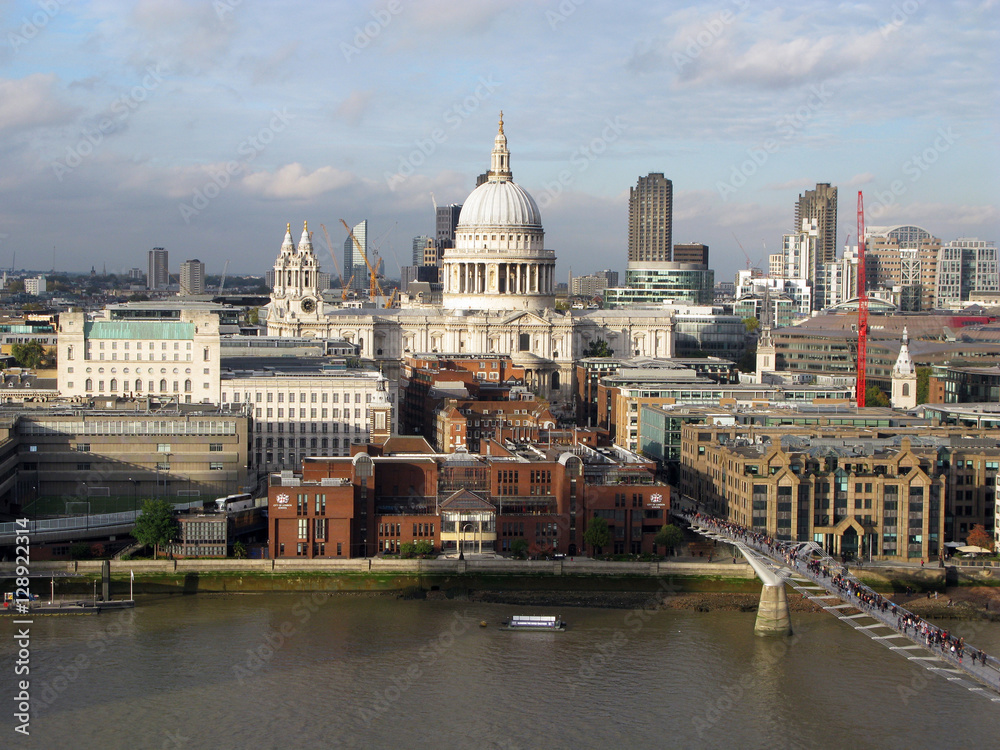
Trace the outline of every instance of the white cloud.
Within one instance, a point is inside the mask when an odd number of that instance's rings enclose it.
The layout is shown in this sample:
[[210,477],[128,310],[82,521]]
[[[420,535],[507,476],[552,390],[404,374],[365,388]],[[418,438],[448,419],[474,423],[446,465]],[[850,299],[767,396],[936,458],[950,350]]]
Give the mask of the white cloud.
[[76,112],[74,108],[67,105],[59,100],[56,89],[57,77],[53,74],[34,73],[22,79],[0,79],[0,133],[8,137],[13,133],[40,126],[49,126],[68,122]]
[[249,174],[240,182],[244,189],[261,197],[271,199],[312,199],[327,192],[343,188],[358,182],[358,178],[353,174],[327,166],[308,172],[300,163],[290,163],[273,172],[260,171]]

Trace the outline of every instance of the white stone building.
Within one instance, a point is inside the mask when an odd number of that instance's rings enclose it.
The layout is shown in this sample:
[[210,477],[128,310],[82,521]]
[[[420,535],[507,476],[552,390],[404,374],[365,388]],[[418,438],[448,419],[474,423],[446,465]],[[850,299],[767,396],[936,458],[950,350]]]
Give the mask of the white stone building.
[[498,353],[511,355],[514,364],[525,368],[529,387],[558,408],[571,406],[573,364],[593,341],[602,339],[621,355],[661,357],[674,356],[673,319],[661,310],[593,310],[565,312],[554,310],[555,254],[544,248],[544,233],[538,208],[531,196],[513,181],[502,119],[492,152],[488,180],[474,190],[463,204],[456,230],[455,247],[445,249],[443,258],[444,294],[441,308],[344,309],[331,297],[324,298],[315,283],[319,264],[306,229],[296,248],[288,228],[274,267],[275,284],[267,310],[267,333],[271,336],[342,338],[359,345],[361,356],[379,362],[391,381],[397,379],[400,359],[407,353]]

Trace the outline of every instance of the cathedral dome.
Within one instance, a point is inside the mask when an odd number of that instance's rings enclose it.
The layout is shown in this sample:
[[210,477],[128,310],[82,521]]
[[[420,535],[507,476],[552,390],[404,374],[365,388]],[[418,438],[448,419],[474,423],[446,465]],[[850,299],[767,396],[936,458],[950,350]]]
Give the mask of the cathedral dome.
[[463,204],[458,223],[458,228],[483,227],[497,228],[518,227],[526,227],[541,228],[541,222],[539,210],[533,198],[517,184],[509,180],[491,180],[476,188]]

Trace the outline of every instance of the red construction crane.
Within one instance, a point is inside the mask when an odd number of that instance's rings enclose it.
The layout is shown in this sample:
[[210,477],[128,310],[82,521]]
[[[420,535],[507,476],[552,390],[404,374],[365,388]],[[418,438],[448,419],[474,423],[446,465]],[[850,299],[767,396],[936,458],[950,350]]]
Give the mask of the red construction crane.
[[865,407],[866,379],[867,339],[868,327],[868,299],[866,287],[864,211],[862,193],[859,189],[858,196],[857,214],[858,266],[857,278],[858,296],[858,327],[856,389],[856,403],[858,407]]

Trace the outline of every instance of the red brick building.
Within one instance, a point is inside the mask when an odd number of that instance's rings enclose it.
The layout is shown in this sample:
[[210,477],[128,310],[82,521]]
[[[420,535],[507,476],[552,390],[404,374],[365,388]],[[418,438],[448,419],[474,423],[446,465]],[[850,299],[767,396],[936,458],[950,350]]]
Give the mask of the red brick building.
[[666,521],[670,502],[669,487],[655,482],[654,463],[617,448],[596,450],[586,445],[521,446],[513,449],[488,440],[486,455],[460,451],[449,454],[434,453],[422,438],[398,437],[350,457],[306,458],[299,474],[284,472],[272,475],[269,490],[270,553],[272,557],[341,558],[396,553],[404,542],[430,541],[438,553],[508,553],[517,539],[525,539],[530,554],[588,554],[584,536],[590,518],[605,517],[612,533],[611,545],[601,553],[654,553],[653,536]]

